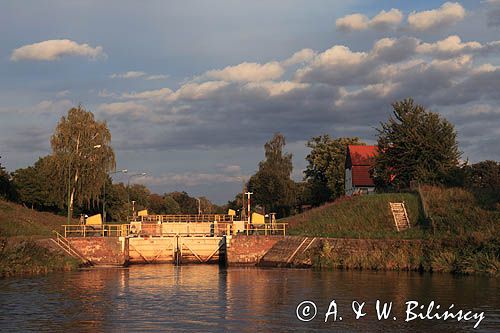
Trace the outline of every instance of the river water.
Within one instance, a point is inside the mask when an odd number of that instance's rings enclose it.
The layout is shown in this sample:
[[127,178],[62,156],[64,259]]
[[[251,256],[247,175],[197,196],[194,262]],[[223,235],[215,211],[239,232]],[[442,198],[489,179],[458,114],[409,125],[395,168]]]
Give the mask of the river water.
[[[176,267],[172,265],[140,265],[127,268],[96,269],[77,272],[57,273],[31,278],[11,278],[0,280],[0,331],[70,331],[87,332],[112,331],[223,332],[298,332],[311,331],[366,332],[407,331],[450,332],[472,331],[477,319],[468,322],[452,320],[414,320],[406,322],[406,302],[413,300],[426,305],[433,300],[445,310],[454,303],[453,311],[461,309],[477,313],[484,312],[484,318],[475,332],[500,332],[499,278],[477,277],[456,277],[446,274],[432,274],[356,271],[321,271],[289,269],[221,268],[216,265],[196,265]],[[297,306],[305,300],[314,302],[317,310],[313,320],[306,322],[297,319]],[[382,302],[393,302],[392,311],[387,320],[378,320],[375,308],[377,298]],[[314,314],[313,305],[304,303],[298,312],[304,321]],[[356,320],[352,307],[353,300],[366,305],[360,310],[367,314]],[[324,322],[331,300],[335,300],[337,313],[335,322],[333,314]],[[334,313],[335,305],[330,310]]]

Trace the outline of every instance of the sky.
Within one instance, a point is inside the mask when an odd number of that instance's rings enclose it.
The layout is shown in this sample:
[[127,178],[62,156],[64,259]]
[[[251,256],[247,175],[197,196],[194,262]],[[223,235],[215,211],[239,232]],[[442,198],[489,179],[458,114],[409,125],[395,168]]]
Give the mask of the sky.
[[301,181],[306,166],[307,140],[318,135],[357,136],[370,145],[376,142],[376,128],[391,115],[391,102],[409,97],[455,124],[463,159],[472,162],[489,159],[500,160],[500,0],[447,2],[441,1],[373,1],[295,0],[237,1],[233,0],[191,1],[78,1],[44,0],[40,1],[3,1],[0,12],[0,161],[9,171],[31,165],[40,157],[50,153],[50,138],[58,121],[71,107],[81,104],[110,128],[118,169],[129,169],[129,175],[114,174],[115,181],[127,182],[130,174],[146,171],[146,177],[133,177],[132,182],[144,184],[154,192],[186,191],[193,196],[205,196],[219,204],[230,201],[264,158],[263,144],[277,132],[283,133],[287,141],[285,150],[293,154],[293,178]]

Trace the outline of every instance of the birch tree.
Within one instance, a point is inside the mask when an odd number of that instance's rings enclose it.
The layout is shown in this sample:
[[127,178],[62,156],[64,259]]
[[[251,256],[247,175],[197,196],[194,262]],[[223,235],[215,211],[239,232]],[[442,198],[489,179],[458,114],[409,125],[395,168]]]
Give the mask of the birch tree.
[[80,205],[85,202],[89,205],[91,201],[96,201],[100,195],[108,172],[115,168],[115,158],[113,150],[110,145],[111,135],[106,122],[95,120],[93,113],[84,109],[81,105],[69,110],[67,115],[62,117],[56,127],[51,139],[51,143],[55,164],[55,171],[58,176],[58,183],[54,185],[59,187],[59,192],[68,208],[68,219],[72,214],[74,201]]

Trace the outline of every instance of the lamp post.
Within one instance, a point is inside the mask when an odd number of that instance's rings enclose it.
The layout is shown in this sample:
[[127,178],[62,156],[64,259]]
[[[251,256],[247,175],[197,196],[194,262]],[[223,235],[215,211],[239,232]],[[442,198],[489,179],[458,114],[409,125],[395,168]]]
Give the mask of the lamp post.
[[198,202],[198,215],[201,215],[201,202],[200,198],[197,197],[195,198]]
[[250,221],[251,215],[250,211],[251,209],[250,196],[254,193],[252,192],[248,192],[244,193],[247,195],[247,200],[248,218],[247,216],[248,220],[248,224],[250,224],[251,220]]
[[141,173],[139,173],[133,174],[128,177],[127,188],[127,221],[129,220],[130,210],[130,193],[129,189],[130,185],[130,180],[134,177],[138,177],[147,175],[146,171]]
[[[68,166],[68,191],[67,195],[68,199],[67,206],[67,224],[69,225],[71,222],[72,209],[71,194],[71,165],[73,161],[73,158],[71,154],[69,159]],[[98,144],[88,148],[89,149],[82,150],[82,152],[86,151],[87,150],[97,149],[102,147],[102,145]]]
[[[103,191],[103,223],[107,222],[106,221],[106,208],[105,210],[106,202],[106,184],[107,178],[104,182]],[[110,175],[110,176],[114,174],[121,173],[127,173],[128,171],[127,169],[123,169],[121,170],[107,173]]]

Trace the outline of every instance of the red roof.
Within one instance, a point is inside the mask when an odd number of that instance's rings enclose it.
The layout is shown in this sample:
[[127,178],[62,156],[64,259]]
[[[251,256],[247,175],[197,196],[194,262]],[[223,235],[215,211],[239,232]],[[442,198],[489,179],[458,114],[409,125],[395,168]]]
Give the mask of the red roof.
[[368,146],[352,145],[348,145],[347,153],[346,166],[347,167],[352,169],[352,185],[359,187],[362,186],[374,186],[374,182],[370,175],[370,170],[374,162],[374,157],[378,154],[377,146]]
[[373,165],[373,159],[377,154],[377,146],[372,146],[352,145],[348,145],[348,152],[352,166],[360,165],[369,166]]
[[374,182],[370,175],[370,170],[371,166],[353,166],[352,169],[352,182],[353,186],[358,186],[356,187],[365,186],[374,186]]

